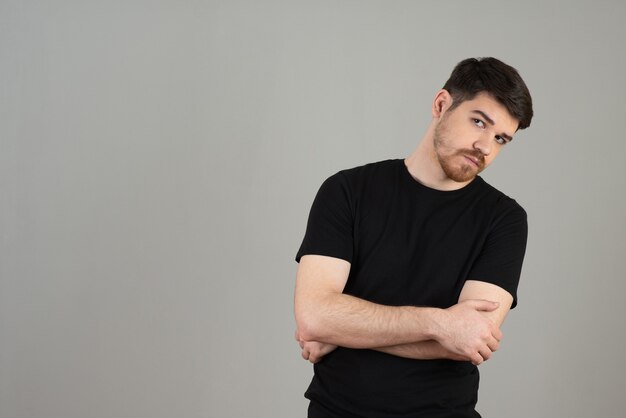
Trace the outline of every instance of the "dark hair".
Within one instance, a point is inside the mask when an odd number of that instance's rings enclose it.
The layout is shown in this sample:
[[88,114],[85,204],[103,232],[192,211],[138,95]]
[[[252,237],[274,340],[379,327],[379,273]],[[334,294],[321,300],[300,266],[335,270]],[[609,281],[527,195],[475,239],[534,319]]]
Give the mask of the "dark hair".
[[504,106],[512,116],[519,121],[518,129],[524,129],[529,126],[533,115],[532,102],[529,90],[516,69],[495,58],[489,57],[485,58],[472,58],[466,59],[457,64],[443,88],[449,92],[454,99],[450,111],[466,100],[472,100],[478,93],[485,92],[489,94]]

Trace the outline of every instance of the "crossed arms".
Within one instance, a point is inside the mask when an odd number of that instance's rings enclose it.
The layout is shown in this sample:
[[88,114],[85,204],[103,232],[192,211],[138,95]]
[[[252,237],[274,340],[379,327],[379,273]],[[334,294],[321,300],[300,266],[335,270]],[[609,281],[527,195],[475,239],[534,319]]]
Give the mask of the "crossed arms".
[[406,306],[395,307],[377,304],[342,293],[350,270],[350,262],[337,258],[307,254],[301,258],[297,273],[295,296],[296,338],[300,344],[303,358],[315,363],[338,346],[361,349],[372,349],[398,356],[416,359],[446,359],[469,361],[477,365],[489,359],[494,351],[498,349],[502,334],[499,328],[512,304],[513,298],[507,291],[495,285],[470,279],[465,283],[457,304],[447,309]]

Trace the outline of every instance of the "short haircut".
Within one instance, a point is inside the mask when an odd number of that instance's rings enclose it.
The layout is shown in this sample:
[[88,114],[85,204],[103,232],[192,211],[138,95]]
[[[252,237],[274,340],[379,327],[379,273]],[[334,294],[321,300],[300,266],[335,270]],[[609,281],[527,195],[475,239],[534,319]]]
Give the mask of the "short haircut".
[[472,58],[466,59],[457,64],[443,88],[449,92],[453,99],[451,110],[467,100],[471,100],[478,94],[484,92],[490,95],[505,107],[510,114],[519,121],[518,129],[524,129],[529,126],[533,115],[532,102],[529,90],[516,69],[495,58],[488,57],[484,58]]

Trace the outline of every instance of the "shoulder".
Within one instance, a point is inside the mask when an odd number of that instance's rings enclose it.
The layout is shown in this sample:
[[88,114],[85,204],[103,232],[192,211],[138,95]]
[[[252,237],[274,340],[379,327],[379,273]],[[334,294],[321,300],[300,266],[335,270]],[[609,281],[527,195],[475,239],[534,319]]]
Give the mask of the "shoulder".
[[388,159],[342,170],[334,174],[327,179],[324,183],[340,184],[354,192],[361,190],[365,186],[371,186],[377,183],[386,183],[395,180],[398,173],[401,173],[401,167],[403,167],[403,160],[399,159]]
[[350,208],[354,209],[358,206],[358,202],[365,196],[380,194],[377,191],[388,189],[390,185],[397,181],[397,175],[402,172],[398,168],[403,166],[403,160],[386,160],[367,164],[339,171],[327,178],[322,184],[317,195],[317,199],[327,201],[340,200],[347,203]]
[[524,238],[527,236],[528,228],[527,212],[517,201],[480,179],[483,183],[480,185],[481,203],[483,206],[483,213],[487,214],[488,225],[487,230],[493,234],[512,234]]
[[388,173],[394,173],[402,162],[400,159],[390,159],[371,163],[339,171],[335,176],[342,176],[350,180],[357,179],[362,179],[372,175],[378,175]]
[[403,160],[384,160],[342,170],[339,171],[325,179],[318,191],[316,199],[321,202],[328,202],[332,205],[336,205],[339,201],[347,203],[348,206],[353,209],[365,189],[377,189],[381,187],[375,187],[375,183],[387,184],[392,180],[394,175]]
[[477,192],[484,203],[490,206],[495,210],[496,214],[502,214],[513,215],[517,217],[521,217],[525,219],[527,216],[525,209],[513,198],[507,195],[488,183],[480,177],[476,179],[479,183],[477,188]]

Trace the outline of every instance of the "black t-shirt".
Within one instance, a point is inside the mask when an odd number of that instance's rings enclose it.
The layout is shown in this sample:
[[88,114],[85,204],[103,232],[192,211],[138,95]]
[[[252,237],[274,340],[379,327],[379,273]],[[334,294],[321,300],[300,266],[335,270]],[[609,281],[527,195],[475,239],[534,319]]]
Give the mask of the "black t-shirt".
[[[321,187],[312,206],[304,239],[296,257],[297,262],[305,254],[325,255],[347,260],[351,267],[344,293],[378,303],[393,306],[424,306],[446,308],[456,304],[465,280],[479,280],[497,285],[508,291],[514,298],[513,307],[517,304],[516,292],[526,245],[527,229],[526,213],[516,202],[489,185],[480,176],[460,190],[440,191],[426,187],[413,179],[402,160],[388,160],[342,171],[328,178]],[[447,360],[412,360],[370,350],[358,350],[339,347],[314,366],[315,374],[305,396],[341,417],[355,416],[380,418],[396,416],[417,417],[479,417],[474,410],[478,387],[478,369],[470,363]]]

